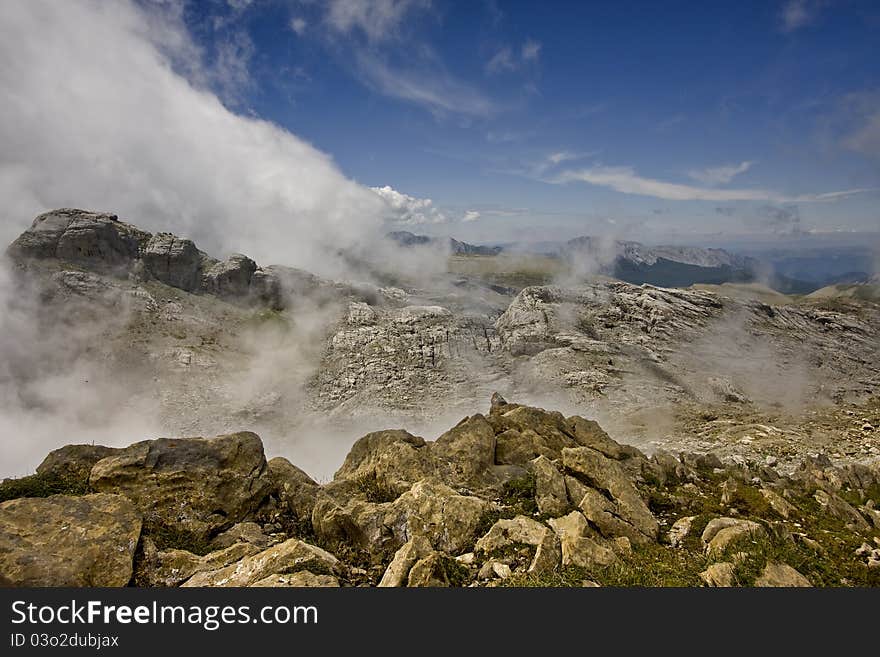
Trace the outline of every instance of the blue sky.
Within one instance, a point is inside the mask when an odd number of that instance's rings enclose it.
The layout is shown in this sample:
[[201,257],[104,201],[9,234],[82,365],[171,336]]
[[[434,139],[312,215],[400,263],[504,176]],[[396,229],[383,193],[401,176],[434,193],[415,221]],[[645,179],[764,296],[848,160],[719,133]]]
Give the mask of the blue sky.
[[880,7],[876,2],[803,0],[715,3],[671,2],[560,3],[407,1],[237,2],[188,5],[183,18],[209,59],[222,64],[224,57],[241,68],[217,89],[228,107],[273,121],[333,156],[345,174],[370,187],[388,186],[415,199],[431,199],[435,214],[413,219],[422,232],[452,232],[490,240],[492,233],[548,235],[606,230],[666,233],[876,229],[880,223],[880,56]]
[[447,235],[476,242],[549,241],[596,233],[645,241],[725,243],[734,237],[836,232],[837,236],[880,229],[880,5],[874,0],[762,0],[758,2],[509,2],[478,0],[6,0],[0,3],[0,82],[0,241],[12,241],[39,212],[58,207],[82,207],[113,212],[150,230],[168,230],[194,239],[207,250],[247,252],[261,261],[327,269],[326,250],[363,244],[393,229]]

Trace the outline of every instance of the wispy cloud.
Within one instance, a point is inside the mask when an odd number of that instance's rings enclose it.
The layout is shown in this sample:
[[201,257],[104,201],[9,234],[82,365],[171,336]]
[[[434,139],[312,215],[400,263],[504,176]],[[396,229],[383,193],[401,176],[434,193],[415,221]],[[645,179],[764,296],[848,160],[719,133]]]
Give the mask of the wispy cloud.
[[539,58],[542,47],[541,43],[532,39],[527,39],[522,47],[521,54],[523,61],[534,61]]
[[430,0],[326,0],[326,23],[335,31],[344,34],[361,33],[373,44],[396,37],[401,26],[407,16],[411,11],[430,7]]
[[786,33],[791,33],[815,22],[823,8],[828,4],[827,0],[787,0],[783,6],[780,14],[781,26],[782,31]]
[[487,73],[494,74],[505,72],[515,71],[523,67],[527,64],[536,62],[539,60],[542,47],[541,43],[532,39],[527,39],[522,45],[518,52],[515,52],[514,48],[508,45],[501,47],[489,60],[486,65],[486,69]]
[[474,210],[467,210],[465,214],[462,219],[463,222],[473,222],[479,220],[481,216],[481,212]]
[[290,24],[291,29],[299,36],[303,36],[306,32],[307,22],[304,18],[300,17],[295,17],[291,19]]
[[363,79],[370,87],[383,94],[419,105],[431,111],[434,115],[458,114],[477,117],[488,117],[495,109],[494,105],[482,92],[436,68],[429,71],[413,69],[405,70],[391,67],[382,58],[371,53],[361,52],[358,57],[358,67]]
[[513,50],[509,47],[503,47],[489,59],[486,65],[487,72],[492,73],[499,73],[503,71],[514,71],[518,66],[518,62],[514,59]]
[[715,202],[738,201],[771,201],[779,203],[831,201],[862,193],[876,191],[862,188],[815,194],[809,194],[790,196],[766,189],[721,189],[668,182],[639,176],[632,167],[612,167],[600,165],[582,169],[563,171],[550,181],[555,183],[584,182],[594,185],[609,188],[622,193],[645,196],[674,201],[711,201]]
[[727,184],[736,176],[747,171],[752,166],[753,162],[749,161],[744,161],[738,164],[731,164],[697,170],[692,170],[688,171],[688,176],[696,181],[708,186]]

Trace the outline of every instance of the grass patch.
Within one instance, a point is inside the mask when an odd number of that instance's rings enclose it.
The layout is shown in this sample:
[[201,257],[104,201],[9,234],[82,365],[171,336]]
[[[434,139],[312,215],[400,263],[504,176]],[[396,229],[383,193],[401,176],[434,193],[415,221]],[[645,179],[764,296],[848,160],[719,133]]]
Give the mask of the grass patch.
[[365,495],[368,502],[377,503],[385,503],[395,501],[399,496],[398,492],[391,486],[387,482],[384,478],[378,476],[375,471],[371,471],[359,476],[356,480],[357,489]]
[[59,494],[79,496],[89,492],[88,479],[79,477],[66,476],[55,473],[36,474],[16,479],[10,479],[0,482],[0,502],[20,498],[41,498]]
[[634,548],[632,554],[621,558],[615,563],[608,566],[588,568],[568,567],[540,575],[517,573],[503,582],[503,586],[516,587],[581,587],[585,580],[594,581],[602,586],[619,587],[696,587],[703,584],[698,575],[708,566],[708,558],[700,552],[652,544]]
[[158,549],[163,550],[177,549],[184,550],[200,556],[208,554],[213,550],[208,539],[201,535],[172,525],[156,522],[151,522],[144,527],[144,534],[152,539]]

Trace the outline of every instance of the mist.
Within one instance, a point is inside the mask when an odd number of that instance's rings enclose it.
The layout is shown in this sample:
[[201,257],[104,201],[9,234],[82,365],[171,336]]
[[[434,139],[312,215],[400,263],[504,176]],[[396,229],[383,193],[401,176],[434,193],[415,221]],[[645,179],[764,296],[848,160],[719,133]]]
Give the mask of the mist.
[[[5,199],[0,215],[0,242],[7,244],[26,228],[37,213],[63,206],[113,212],[147,230],[166,230],[195,240],[203,249],[221,254],[241,251],[263,264],[287,264],[323,273],[328,265],[327,253],[356,244],[381,230],[385,203],[375,192],[347,178],[328,155],[270,122],[233,113],[209,89],[199,86],[199,53],[176,14],[164,5],[139,6],[129,0],[108,3],[96,0],[12,0],[4,3],[0,32],[0,114],[0,195]],[[185,61],[190,80],[174,70],[174,61]]]

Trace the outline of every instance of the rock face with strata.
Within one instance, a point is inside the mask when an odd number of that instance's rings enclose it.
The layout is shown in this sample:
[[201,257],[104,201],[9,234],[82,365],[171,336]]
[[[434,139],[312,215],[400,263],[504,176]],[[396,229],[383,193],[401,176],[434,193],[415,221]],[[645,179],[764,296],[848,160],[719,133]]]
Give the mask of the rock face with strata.
[[148,527],[169,528],[206,539],[220,530],[244,519],[257,508],[270,492],[271,486],[261,440],[254,433],[242,432],[213,438],[161,439],[140,442],[96,463],[91,472],[89,482],[93,490],[117,492],[131,499],[142,513]]
[[93,494],[80,497],[60,495],[43,498],[26,498],[14,499],[0,504],[0,584],[7,586],[52,587],[65,586],[118,587],[127,585],[132,577],[134,556],[141,530],[141,515],[132,503],[121,495]]

